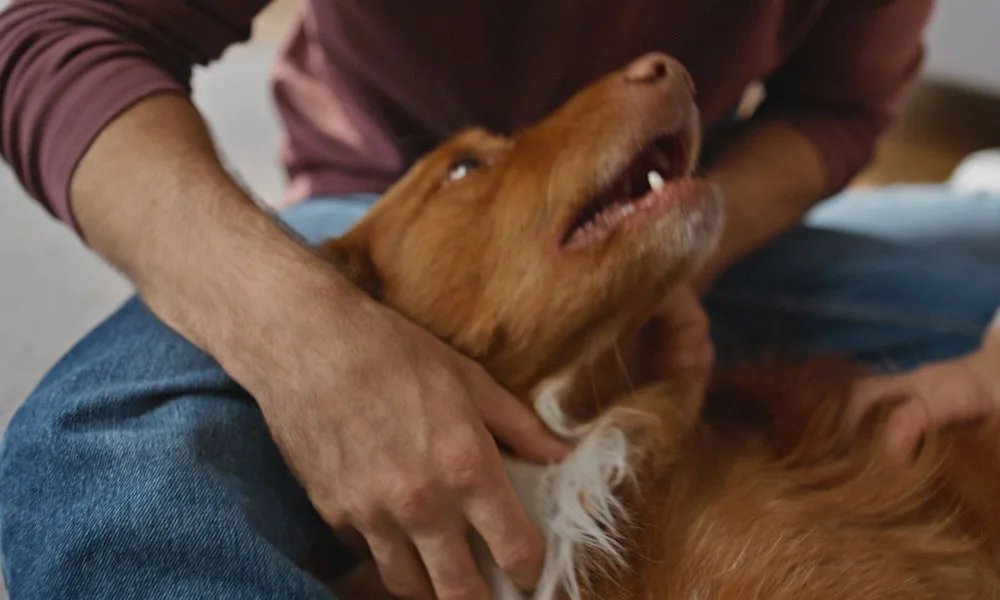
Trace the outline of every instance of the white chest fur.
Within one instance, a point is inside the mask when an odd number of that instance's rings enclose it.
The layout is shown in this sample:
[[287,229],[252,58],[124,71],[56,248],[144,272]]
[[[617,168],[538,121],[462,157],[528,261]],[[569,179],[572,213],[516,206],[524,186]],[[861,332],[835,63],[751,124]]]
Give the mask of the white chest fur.
[[528,595],[521,594],[508,577],[496,566],[482,542],[477,540],[475,549],[480,568],[486,577],[494,600],[553,600],[562,589],[571,600],[580,600],[585,583],[580,576],[580,556],[585,552],[591,556],[599,554],[611,560],[623,559],[617,533],[629,518],[614,493],[629,476],[629,441],[623,430],[617,426],[620,411],[612,411],[596,421],[583,426],[572,426],[559,408],[558,396],[567,386],[567,378],[559,378],[541,387],[535,399],[538,413],[554,431],[576,442],[576,448],[562,464],[551,466],[538,466],[511,459],[504,462],[514,489],[546,541],[546,559],[542,578],[535,592]]

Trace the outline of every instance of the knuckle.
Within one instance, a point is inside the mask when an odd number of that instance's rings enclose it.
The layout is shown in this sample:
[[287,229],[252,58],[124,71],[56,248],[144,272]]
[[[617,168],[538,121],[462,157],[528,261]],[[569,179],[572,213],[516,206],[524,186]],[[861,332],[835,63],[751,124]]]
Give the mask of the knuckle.
[[450,487],[457,489],[465,489],[476,486],[482,480],[487,464],[487,454],[479,437],[470,429],[466,431],[452,433],[440,441],[436,449],[436,457],[444,479]]
[[409,525],[418,524],[426,520],[435,507],[436,487],[429,478],[416,478],[411,476],[400,482],[389,494],[389,501],[395,515],[402,523]]
[[439,394],[452,392],[460,387],[454,368],[449,364],[442,362],[434,362],[426,366],[423,374],[426,382],[430,389]]
[[378,521],[379,517],[379,511],[377,506],[367,498],[359,496],[348,500],[344,508],[339,511],[345,515],[345,519],[353,522],[370,526]]
[[501,549],[494,558],[501,569],[507,573],[523,571],[536,566],[540,566],[544,557],[544,544],[540,538],[531,537],[520,540]]

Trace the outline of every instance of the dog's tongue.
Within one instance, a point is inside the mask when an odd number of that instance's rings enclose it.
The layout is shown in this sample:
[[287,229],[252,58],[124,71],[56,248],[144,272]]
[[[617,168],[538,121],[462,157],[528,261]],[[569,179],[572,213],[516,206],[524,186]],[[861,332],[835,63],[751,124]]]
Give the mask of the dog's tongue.
[[566,245],[566,249],[575,250],[594,245],[604,240],[619,228],[636,226],[662,217],[673,207],[677,207],[686,200],[696,196],[704,184],[690,178],[680,178],[671,180],[667,183],[652,181],[650,191],[640,198],[624,198],[614,201],[574,231]]

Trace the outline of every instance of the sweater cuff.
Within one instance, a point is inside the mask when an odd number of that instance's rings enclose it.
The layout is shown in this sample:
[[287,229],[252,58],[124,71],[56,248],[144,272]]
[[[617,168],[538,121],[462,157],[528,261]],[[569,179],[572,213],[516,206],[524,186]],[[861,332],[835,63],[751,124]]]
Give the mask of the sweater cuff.
[[69,202],[69,190],[72,176],[80,161],[100,132],[112,121],[141,100],[160,93],[190,93],[189,89],[152,63],[138,58],[100,63],[65,91],[57,106],[53,108],[50,120],[42,137],[40,155],[43,165],[48,165],[43,177],[42,195],[51,212],[59,219],[71,226],[77,234],[82,236]]

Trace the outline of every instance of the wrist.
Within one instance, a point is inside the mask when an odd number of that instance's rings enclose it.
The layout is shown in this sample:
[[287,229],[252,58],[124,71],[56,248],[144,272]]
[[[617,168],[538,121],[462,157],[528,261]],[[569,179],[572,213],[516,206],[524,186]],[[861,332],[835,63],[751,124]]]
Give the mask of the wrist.
[[[170,94],[154,96],[137,104],[104,127],[80,162],[71,181],[71,205],[88,245],[130,279],[152,313],[185,338],[217,359],[241,384],[260,376],[253,372],[280,358],[280,349],[270,351],[267,337],[297,324],[297,331],[283,336],[285,350],[294,342],[293,334],[308,335],[305,320],[350,319],[347,298],[361,296],[337,272],[314,252],[290,237],[276,221],[254,204],[219,162],[210,135],[194,106],[185,98]],[[320,316],[301,313],[334,303]]]
[[298,313],[336,306],[322,315],[323,319],[348,319],[360,293],[318,254],[295,239],[271,216],[258,207],[234,186],[192,195],[189,216],[174,218],[163,215],[156,234],[142,244],[127,270],[141,297],[155,314],[170,327],[221,363],[241,383],[245,383],[236,373],[245,374],[262,360],[269,360],[268,346],[281,342],[290,323],[317,316]]
[[197,276],[211,282],[214,288],[206,297],[205,309],[210,323],[206,338],[206,350],[222,364],[255,363],[257,356],[274,354],[270,346],[306,342],[304,329],[329,331],[331,327],[343,330],[356,320],[370,301],[331,265],[314,251],[291,237],[272,217],[253,207],[252,212],[227,221],[212,244],[216,257],[205,262],[211,267],[209,273],[199,269]]

